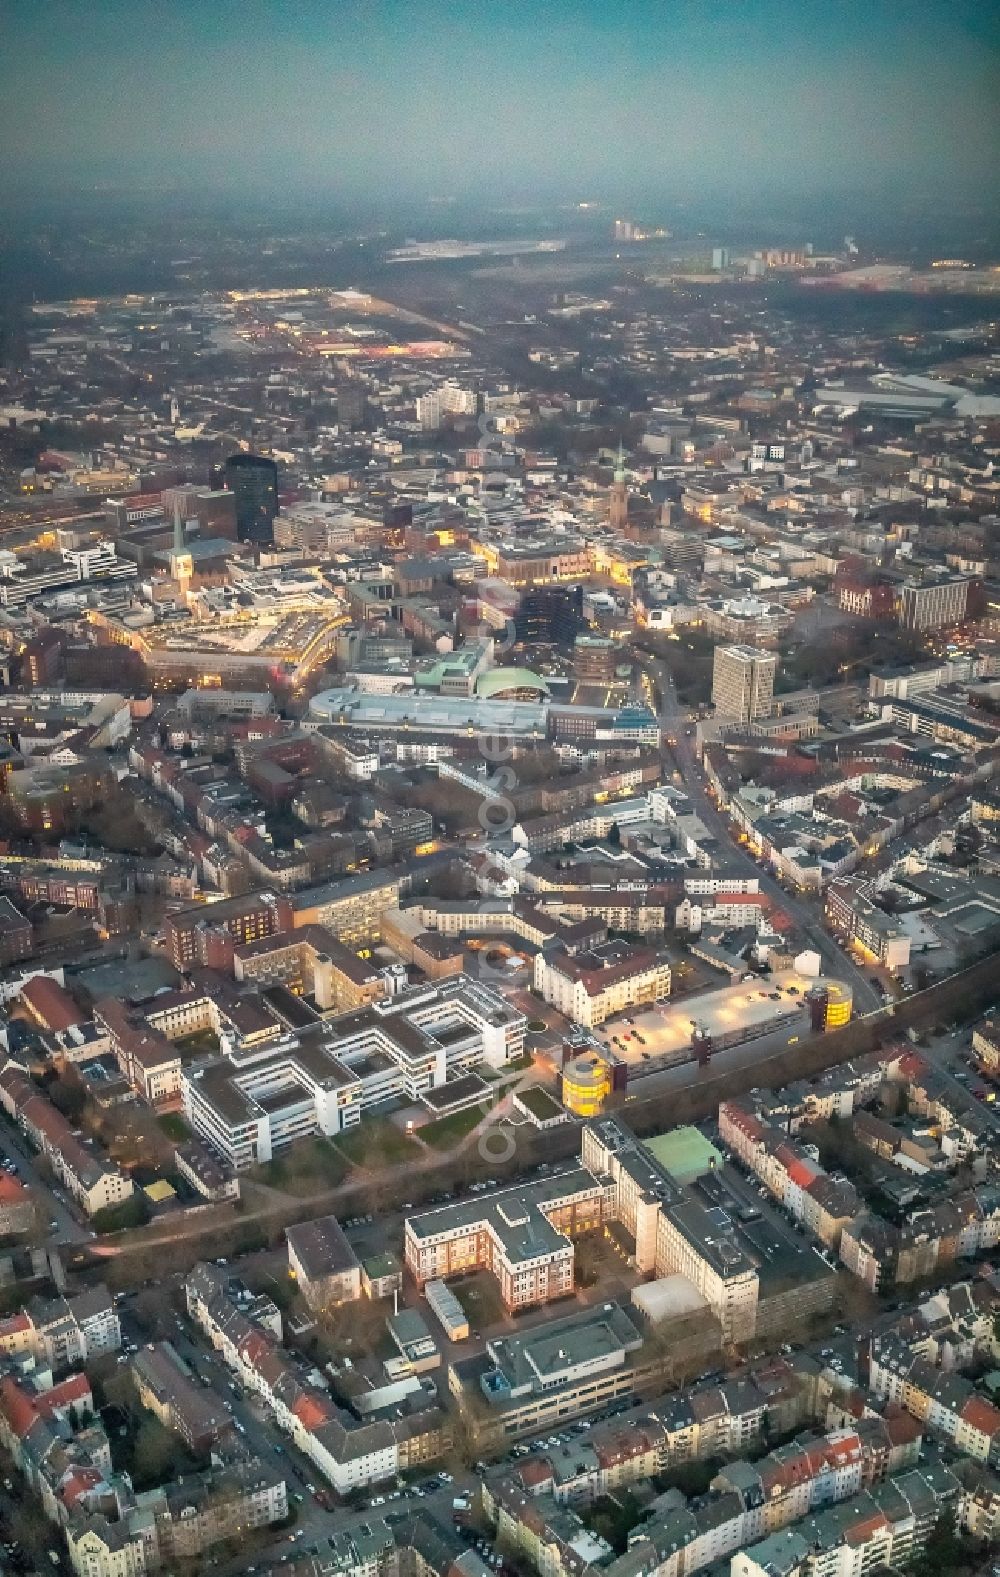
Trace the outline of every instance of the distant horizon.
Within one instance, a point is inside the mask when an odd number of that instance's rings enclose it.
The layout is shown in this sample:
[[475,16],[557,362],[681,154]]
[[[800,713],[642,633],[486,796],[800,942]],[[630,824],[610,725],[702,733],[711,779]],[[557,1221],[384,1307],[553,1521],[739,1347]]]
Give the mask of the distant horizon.
[[972,201],[995,213],[1000,132],[1000,13],[973,0],[846,0],[754,0],[722,6],[702,0],[623,0],[613,11],[596,0],[513,0],[493,10],[474,0],[213,0],[91,0],[84,12],[68,0],[9,0],[0,68],[0,124],[5,152],[1,188],[17,201],[189,193],[367,204],[374,211],[441,200],[582,201],[785,203],[876,199],[895,208]]
[[104,181],[76,184],[5,183],[0,174],[0,244],[29,244],[33,234],[53,225],[91,231],[140,223],[152,243],[154,236],[197,239],[211,226],[234,236],[262,231],[363,240],[456,238],[560,237],[573,246],[610,240],[616,218],[666,228],[668,245],[718,244],[739,246],[814,243],[821,251],[841,244],[848,233],[855,236],[863,250],[911,252],[970,249],[982,261],[1000,258],[1000,203],[981,191],[914,192],[905,195],[847,187],[809,193],[747,193],[703,189],[698,193],[625,189],[612,193],[518,192],[429,197],[423,193],[393,195],[223,184],[190,188],[177,183]]

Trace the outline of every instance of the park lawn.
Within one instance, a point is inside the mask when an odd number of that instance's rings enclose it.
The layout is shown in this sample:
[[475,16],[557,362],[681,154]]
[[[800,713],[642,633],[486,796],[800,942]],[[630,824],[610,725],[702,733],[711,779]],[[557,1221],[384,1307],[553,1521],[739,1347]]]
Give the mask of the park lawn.
[[383,1118],[364,1119],[348,1133],[339,1134],[335,1142],[339,1152],[352,1166],[379,1169],[399,1165],[416,1159],[420,1153],[419,1146],[387,1119]]
[[182,1116],[175,1112],[160,1114],[156,1119],[159,1127],[168,1138],[177,1143],[183,1142],[191,1138],[191,1130]]
[[253,1168],[249,1175],[251,1179],[295,1197],[303,1198],[336,1186],[344,1179],[348,1169],[344,1159],[335,1145],[325,1137],[319,1137],[306,1141],[301,1141],[269,1162]]
[[446,1116],[421,1127],[418,1131],[419,1139],[434,1148],[444,1151],[455,1147],[472,1131],[485,1115],[481,1105],[476,1105]]

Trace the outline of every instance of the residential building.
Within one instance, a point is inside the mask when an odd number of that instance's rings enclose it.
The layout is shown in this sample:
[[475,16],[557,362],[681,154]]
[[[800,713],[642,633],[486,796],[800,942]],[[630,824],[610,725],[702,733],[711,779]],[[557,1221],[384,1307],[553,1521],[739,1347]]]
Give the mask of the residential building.
[[231,1421],[216,1392],[193,1383],[170,1343],[164,1342],[143,1348],[133,1357],[130,1367],[139,1400],[165,1427],[178,1434],[192,1452],[202,1455],[231,1430]]
[[360,1263],[344,1234],[335,1216],[329,1215],[308,1222],[288,1227],[286,1231],[289,1271],[309,1307],[318,1311],[360,1298],[362,1292]]
[[712,701],[718,717],[731,718],[748,725],[759,718],[769,718],[773,709],[773,698],[777,659],[773,652],[745,645],[716,646],[713,661]]
[[316,1372],[298,1360],[275,1339],[274,1329],[254,1319],[254,1300],[231,1289],[228,1275],[213,1266],[200,1264],[187,1276],[185,1289],[188,1311],[245,1386],[268,1407],[278,1425],[338,1493],[347,1494],[439,1457],[451,1444],[447,1418],[436,1405],[429,1405],[418,1381],[412,1390],[393,1390],[391,1404],[358,1417],[336,1402],[328,1390],[317,1384]]
[[68,1122],[15,1063],[9,1061],[0,1073],[0,1104],[46,1157],[64,1185],[89,1215],[122,1202],[133,1194],[133,1183],[117,1166],[105,1160],[74,1133]]
[[872,902],[868,884],[856,878],[844,877],[830,883],[826,890],[824,905],[828,919],[874,961],[893,972],[902,971],[910,961],[911,938],[899,921]]
[[534,985],[545,1001],[576,1023],[595,1028],[613,1015],[640,1005],[664,1000],[670,995],[671,973],[667,955],[653,949],[622,942],[607,942],[581,952],[571,953],[563,948],[539,951],[534,961]]

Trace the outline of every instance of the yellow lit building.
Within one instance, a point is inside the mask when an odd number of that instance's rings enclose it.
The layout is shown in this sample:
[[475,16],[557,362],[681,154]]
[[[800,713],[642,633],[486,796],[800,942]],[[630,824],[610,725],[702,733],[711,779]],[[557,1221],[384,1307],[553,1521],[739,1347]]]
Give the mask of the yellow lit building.
[[852,1013],[852,994],[846,986],[838,982],[830,982],[827,987],[827,1001],[825,1013],[825,1030],[837,1029],[849,1023]]
[[561,1093],[564,1106],[576,1115],[587,1118],[599,1115],[611,1088],[610,1068],[597,1054],[588,1053],[574,1059],[566,1065],[562,1072]]

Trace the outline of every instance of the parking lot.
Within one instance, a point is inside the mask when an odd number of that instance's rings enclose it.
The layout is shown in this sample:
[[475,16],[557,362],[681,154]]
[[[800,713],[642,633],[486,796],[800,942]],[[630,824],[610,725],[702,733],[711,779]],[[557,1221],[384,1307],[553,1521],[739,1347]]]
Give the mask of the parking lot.
[[803,1001],[817,981],[791,970],[719,988],[684,1003],[667,1002],[611,1020],[600,1029],[600,1036],[610,1048],[630,1064],[648,1061],[682,1062],[690,1056],[694,1021],[711,1036],[723,1039],[742,1029],[767,1027],[790,1016],[788,1035],[795,1036],[808,1026]]

